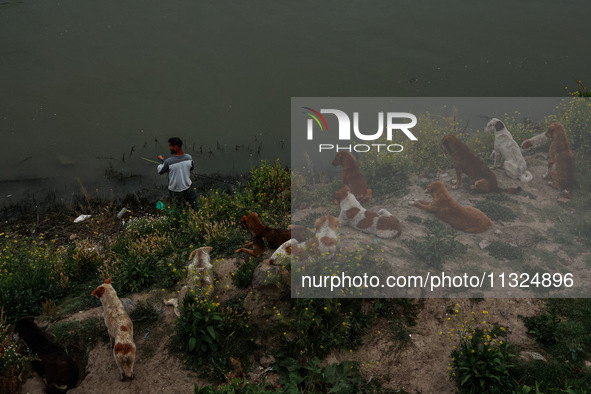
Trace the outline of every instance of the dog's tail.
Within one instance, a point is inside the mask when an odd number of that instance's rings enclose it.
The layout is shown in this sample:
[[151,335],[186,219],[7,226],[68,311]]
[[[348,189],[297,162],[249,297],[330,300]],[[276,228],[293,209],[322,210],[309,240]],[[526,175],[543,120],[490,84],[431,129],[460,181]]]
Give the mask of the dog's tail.
[[514,188],[498,189],[501,191],[510,194],[516,194],[522,191],[522,189],[521,187],[518,187]]
[[525,183],[530,181],[533,179],[533,175],[528,171],[524,171],[519,177],[520,180]]

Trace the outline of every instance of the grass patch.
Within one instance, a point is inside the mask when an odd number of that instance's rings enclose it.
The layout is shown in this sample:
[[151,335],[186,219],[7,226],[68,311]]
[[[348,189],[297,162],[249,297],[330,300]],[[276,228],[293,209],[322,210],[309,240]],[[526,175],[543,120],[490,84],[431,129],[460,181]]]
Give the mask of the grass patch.
[[474,207],[480,210],[488,216],[492,220],[499,222],[499,221],[508,222],[514,221],[518,216],[509,208],[501,203],[506,202],[512,201],[511,199],[501,194],[489,194],[485,200],[479,201],[474,204]]
[[524,261],[524,254],[523,250],[518,247],[502,242],[498,241],[492,241],[488,248],[487,248],[489,255],[495,258],[500,259],[512,260],[522,262]]

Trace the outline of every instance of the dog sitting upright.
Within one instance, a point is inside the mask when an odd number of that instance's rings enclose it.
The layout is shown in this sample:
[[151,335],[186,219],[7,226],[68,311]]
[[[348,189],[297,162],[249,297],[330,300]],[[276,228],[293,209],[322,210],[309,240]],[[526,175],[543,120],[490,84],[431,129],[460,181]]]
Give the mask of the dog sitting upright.
[[442,149],[451,155],[454,168],[456,172],[456,183],[453,188],[457,189],[461,186],[462,178],[464,171],[474,183],[470,188],[480,193],[501,192],[516,194],[522,190],[520,187],[504,189],[499,188],[496,176],[486,165],[482,160],[454,135],[450,134],[445,136],[441,144]]
[[558,122],[551,124],[545,135],[552,140],[549,150],[548,165],[547,171],[543,177],[545,180],[549,175],[551,180],[547,184],[563,192],[564,198],[572,199],[572,190],[575,183],[575,157],[570,149],[570,145],[563,125]]
[[198,286],[204,287],[206,295],[212,294],[213,286],[213,275],[212,270],[213,266],[210,262],[210,254],[212,250],[212,247],[206,246],[194,250],[189,257],[190,262],[187,267],[187,284],[181,287],[178,298],[172,298],[164,301],[164,305],[169,305],[174,307],[174,311],[177,317],[181,316],[179,308],[188,292]]
[[106,280],[90,294],[99,298],[103,307],[104,319],[111,340],[111,344],[115,360],[120,370],[120,380],[133,379],[133,368],[135,361],[136,346],[133,340],[133,325],[131,320],[125,311],[114,289],[111,284],[111,278]]
[[36,355],[37,359],[32,361],[32,365],[35,370],[43,380],[47,387],[47,392],[64,392],[75,387],[78,381],[79,375],[79,370],[77,365],[64,349],[50,341],[42,330],[37,325],[32,317],[20,318],[16,323],[14,330],[27,345],[31,352]]
[[[530,182],[533,178],[532,174],[528,171],[526,162],[522,155],[519,145],[517,144],[503,122],[497,118],[493,118],[488,123],[484,129],[485,132],[494,132],[495,138],[494,145],[494,149],[491,154],[494,158],[494,163],[491,169],[502,167],[506,174],[510,177],[515,179],[517,178],[524,182]],[[502,165],[500,158],[504,159]]]
[[372,195],[372,190],[367,188],[366,180],[359,168],[357,163],[351,153],[344,151],[339,151],[336,155],[332,163],[333,166],[342,166],[342,186],[346,186],[350,188],[351,191],[360,202],[364,202],[370,199]]
[[[264,240],[266,239],[270,248],[275,249],[279,247],[285,242],[293,237],[299,242],[303,242],[311,235],[308,230],[300,226],[291,226],[287,229],[273,229],[263,224],[257,213],[251,213],[241,218],[241,224],[243,228],[248,229],[252,237],[252,242],[245,244],[242,248],[235,250],[235,253],[244,252],[254,257],[258,257],[264,252],[265,248]],[[252,250],[244,248],[251,245],[254,246]]]
[[422,200],[412,201],[408,202],[412,205],[436,214],[438,218],[457,229],[471,233],[478,233],[483,232],[492,226],[491,220],[481,211],[473,207],[463,207],[456,203],[451,197],[444,183],[437,181],[430,184],[427,188],[433,198],[430,203]]
[[364,209],[351,192],[349,188],[345,186],[334,193],[333,198],[333,202],[340,205],[341,210],[338,219],[344,224],[352,227],[366,233],[374,234],[381,238],[395,238],[401,235],[401,227],[398,219],[386,210],[382,208],[378,213]]

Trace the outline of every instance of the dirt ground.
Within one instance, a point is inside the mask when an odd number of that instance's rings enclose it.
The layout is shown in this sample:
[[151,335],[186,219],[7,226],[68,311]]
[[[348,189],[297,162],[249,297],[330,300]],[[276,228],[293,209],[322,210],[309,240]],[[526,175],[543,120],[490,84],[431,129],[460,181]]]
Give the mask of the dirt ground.
[[[453,319],[448,313],[448,307],[458,308],[466,313],[488,311],[488,320],[506,326],[510,333],[508,339],[523,352],[536,351],[536,345],[526,334],[523,317],[538,314],[544,309],[544,301],[538,298],[486,298],[478,302],[465,298],[444,299],[430,298],[415,300],[420,307],[415,326],[410,328],[411,343],[401,348],[390,336],[390,323],[385,320],[371,327],[365,335],[363,345],[351,351],[334,351],[324,360],[325,364],[347,360],[358,361],[365,379],[380,379],[384,387],[414,393],[455,393],[455,384],[449,379],[448,366],[454,341],[444,334],[453,327]],[[109,345],[100,342],[90,353],[86,377],[72,393],[192,393],[194,384],[203,385],[207,383],[185,368],[181,360],[168,352],[168,343],[174,332],[174,314],[172,308],[162,306],[162,317],[157,326],[152,327],[148,340],[144,339],[145,332],[135,332],[137,359],[134,370],[136,378],[129,382],[121,382]],[[561,246],[543,240],[543,236],[552,223],[528,212],[527,219],[504,224],[494,223],[492,228],[481,234],[460,234],[457,240],[468,245],[472,253],[478,253],[481,241],[501,240],[525,248],[539,248],[561,254]],[[535,201],[526,195],[511,196],[523,207],[533,203],[540,208],[560,205],[559,192],[549,187],[541,177],[546,169],[543,157],[528,156],[527,161],[535,180],[526,185],[510,179],[499,171],[495,171],[502,187],[522,186],[525,191],[536,194]],[[424,226],[404,221],[410,215],[435,220],[434,215],[409,205],[408,201],[415,198],[431,200],[422,186],[412,185],[408,195],[402,198],[386,202],[388,210],[401,220],[403,231],[401,238],[383,242],[394,248],[413,238],[425,235]],[[475,200],[482,200],[486,196],[473,196],[463,189],[451,190],[451,179],[455,177],[452,169],[438,177],[447,184],[453,198],[462,205],[468,205]],[[218,277],[222,276],[224,290],[219,293],[238,294],[239,290],[232,287],[228,277],[235,268],[232,259],[214,264]],[[22,393],[40,393],[43,385],[35,375],[24,384]],[[69,318],[81,320],[90,316],[102,316],[102,307],[75,314]],[[588,256],[588,252],[568,261],[579,267]],[[342,234],[353,234],[354,230],[345,227],[341,229]],[[479,252],[488,256],[482,260],[484,265],[491,263],[487,252]],[[371,239],[372,236],[358,233],[355,237]],[[135,294],[133,300],[141,299],[146,294]]]

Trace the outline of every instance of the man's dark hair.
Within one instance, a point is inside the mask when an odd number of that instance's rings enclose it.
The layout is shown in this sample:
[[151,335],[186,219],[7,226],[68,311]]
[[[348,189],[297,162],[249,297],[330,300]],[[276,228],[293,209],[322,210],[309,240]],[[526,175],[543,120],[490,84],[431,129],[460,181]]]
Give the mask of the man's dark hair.
[[173,146],[177,146],[182,147],[183,144],[179,137],[173,137],[168,140],[168,143]]

